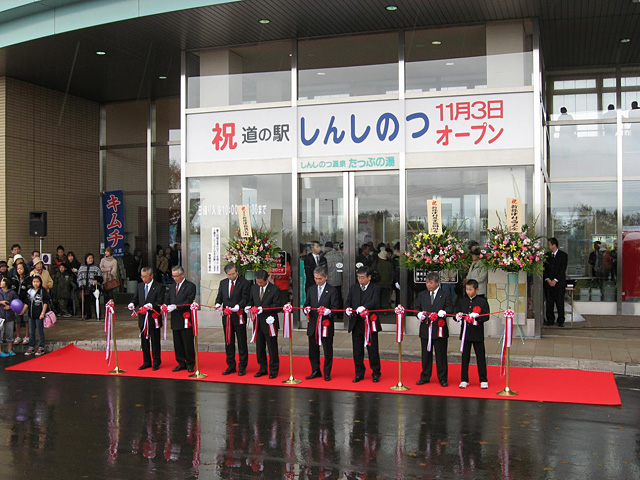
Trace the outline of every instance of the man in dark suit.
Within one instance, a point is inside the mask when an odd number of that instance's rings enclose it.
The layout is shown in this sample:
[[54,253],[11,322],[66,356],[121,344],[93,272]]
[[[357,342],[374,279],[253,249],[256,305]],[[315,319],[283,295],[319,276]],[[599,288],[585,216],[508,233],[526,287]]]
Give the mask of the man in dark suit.
[[[451,296],[440,288],[439,277],[437,273],[431,272],[426,275],[426,284],[427,290],[423,291],[418,295],[416,308],[420,311],[418,318],[421,322],[419,332],[421,341],[422,367],[421,377],[416,383],[421,385],[429,382],[432,374],[433,360],[433,349],[435,353],[438,379],[442,387],[448,386],[448,362],[447,358],[448,338],[449,334],[447,324],[446,315],[453,313],[454,307],[452,303]],[[436,313],[434,321],[429,317],[432,313]],[[439,326],[442,320],[443,325]]]
[[568,255],[559,249],[557,239],[553,237],[548,240],[548,246],[550,251],[546,254],[543,276],[544,280],[544,289],[546,305],[546,314],[545,325],[554,325],[554,305],[557,309],[558,313],[557,322],[560,327],[564,327],[564,300],[566,289],[566,271],[568,263]]
[[193,372],[195,368],[195,358],[194,337],[191,323],[192,321],[191,316],[190,305],[194,302],[196,294],[196,285],[190,281],[186,280],[183,268],[179,266],[174,266],[171,271],[171,275],[176,285],[169,286],[169,302],[168,309],[171,314],[171,327],[173,334],[175,356],[178,364],[172,371],[176,372],[187,369],[189,372]]
[[[334,327],[332,310],[339,308],[339,298],[337,289],[327,283],[328,273],[325,267],[316,267],[313,273],[314,284],[307,289],[306,299],[303,310],[308,314],[310,320],[307,327],[307,334],[309,341],[309,356],[312,372],[306,379],[310,380],[322,376],[320,368],[320,341],[323,347],[324,357],[324,379],[330,382],[333,356],[333,345]],[[325,308],[323,317],[319,318],[317,310],[320,306]],[[328,325],[322,324],[328,321]]]
[[311,251],[304,259],[304,266],[306,279],[305,288],[307,291],[311,286],[315,285],[314,276],[314,272],[317,267],[323,267],[327,268],[327,260],[321,253],[321,244],[317,241],[311,241]]
[[[260,308],[259,312],[257,316],[258,320],[256,338],[256,351],[259,370],[253,377],[260,377],[269,374],[269,378],[276,378],[279,370],[279,360],[277,334],[279,327],[278,313],[283,305],[281,299],[282,298],[280,289],[268,281],[269,274],[264,270],[258,270],[255,274],[256,284],[251,286],[251,291],[249,305]],[[269,355],[269,362],[267,365],[267,347]]]
[[239,377],[245,375],[248,362],[248,354],[246,324],[246,318],[244,314],[244,309],[249,302],[251,285],[244,277],[239,276],[236,265],[228,264],[224,268],[227,278],[220,281],[215,307],[224,309],[228,307],[231,311],[230,334],[230,343],[226,344],[227,332],[227,318],[223,312],[222,323],[225,336],[225,346],[227,369],[222,372],[223,376],[236,372],[235,343],[237,337],[239,357],[238,372]]
[[[162,317],[154,318],[154,315],[159,314],[161,309],[161,305],[164,304],[165,290],[163,285],[159,282],[154,281],[153,269],[144,266],[141,271],[142,283],[138,284],[133,300],[128,306],[129,310],[134,311],[139,309],[143,306],[149,310],[148,314],[138,314],[138,322],[140,331],[143,332],[145,321],[147,317],[149,338],[142,332],[141,338],[141,346],[143,354],[143,363],[137,370],[143,370],[152,367],[154,371],[159,369],[161,362],[161,339]],[[153,349],[153,363],[150,350]],[[156,313],[150,310],[153,309]]]
[[[372,273],[368,267],[364,266],[357,269],[357,283],[351,286],[348,295],[345,305],[346,309],[346,314],[350,317],[349,322],[348,332],[352,334],[352,341],[355,371],[354,383],[361,381],[365,376],[364,354],[366,327],[366,317],[361,315],[365,311],[371,311],[379,308],[380,300],[380,288],[371,282]],[[382,330],[381,324],[376,314],[369,314],[370,328],[369,343],[366,347],[372,374],[373,382],[377,383],[380,379],[381,369],[378,341],[378,332]]]
[[177,243],[175,243],[171,252],[170,257],[170,267],[177,266],[182,266],[182,259],[181,244]]

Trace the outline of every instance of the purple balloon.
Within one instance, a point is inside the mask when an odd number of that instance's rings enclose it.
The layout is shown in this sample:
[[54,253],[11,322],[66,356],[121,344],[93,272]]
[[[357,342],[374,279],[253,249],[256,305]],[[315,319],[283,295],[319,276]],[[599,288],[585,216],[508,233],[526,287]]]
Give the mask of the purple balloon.
[[14,299],[13,301],[12,299],[10,306],[13,311],[17,314],[21,313],[24,307],[24,303],[19,299]]

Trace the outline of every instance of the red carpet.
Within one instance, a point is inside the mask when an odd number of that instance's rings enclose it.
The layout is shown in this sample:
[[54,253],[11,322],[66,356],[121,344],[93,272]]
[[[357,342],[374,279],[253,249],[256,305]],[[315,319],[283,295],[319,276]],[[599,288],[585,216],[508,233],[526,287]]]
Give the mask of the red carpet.
[[[515,397],[500,397],[495,392],[504,388],[504,379],[500,378],[499,367],[488,366],[489,390],[480,390],[475,364],[470,367],[470,386],[466,389],[459,389],[460,365],[449,365],[449,387],[442,388],[435,377],[435,365],[431,383],[420,386],[414,384],[419,377],[421,368],[418,362],[404,362],[403,367],[403,378],[411,388],[406,394],[516,400],[605,405],[622,405],[613,373],[572,370],[512,367],[510,375],[510,387],[520,393]],[[294,375],[304,381],[294,388],[317,388],[337,390],[364,391],[397,394],[388,388],[397,382],[397,362],[383,361],[381,382],[373,384],[369,369],[364,380],[356,384],[351,381],[354,375],[354,368],[352,359],[335,358],[331,382],[325,382],[322,378],[303,380],[310,372],[308,358],[297,356],[294,360]],[[107,368],[103,351],[86,351],[70,345],[56,351],[9,368],[6,370],[76,374],[105,375],[114,367]],[[226,377],[220,374],[226,367],[224,353],[201,353],[200,358],[200,370],[210,376],[200,381],[224,382],[291,387],[282,383],[288,376],[288,357],[281,357],[281,371],[277,380],[266,377],[254,378],[253,374],[258,371],[255,355],[250,355],[249,364],[246,375],[242,377],[232,374]],[[190,380],[186,371],[174,373],[170,370],[176,365],[173,352],[162,352],[163,364],[158,371],[146,370],[138,372],[137,367],[143,362],[140,351],[121,351],[119,355],[120,368],[127,370],[122,376],[130,377]]]

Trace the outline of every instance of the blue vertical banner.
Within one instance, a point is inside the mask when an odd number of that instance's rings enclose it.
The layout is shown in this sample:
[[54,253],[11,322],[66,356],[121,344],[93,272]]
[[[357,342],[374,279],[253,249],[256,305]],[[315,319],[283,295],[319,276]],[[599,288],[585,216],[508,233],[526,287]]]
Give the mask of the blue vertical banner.
[[104,192],[102,195],[102,201],[105,237],[105,247],[113,247],[113,257],[122,257],[124,254],[124,215],[123,190],[116,191]]

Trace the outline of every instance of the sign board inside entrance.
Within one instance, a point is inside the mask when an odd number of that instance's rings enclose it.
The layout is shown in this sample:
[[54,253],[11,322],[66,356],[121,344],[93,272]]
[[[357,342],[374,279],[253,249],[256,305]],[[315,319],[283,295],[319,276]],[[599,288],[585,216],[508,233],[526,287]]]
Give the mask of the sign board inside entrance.
[[441,201],[436,199],[432,199],[427,201],[427,211],[428,229],[428,233],[438,235],[442,234],[442,222],[441,205]]
[[238,210],[239,222],[239,228],[240,236],[244,238],[251,237],[252,233],[251,220],[250,222],[249,205],[241,205]]

